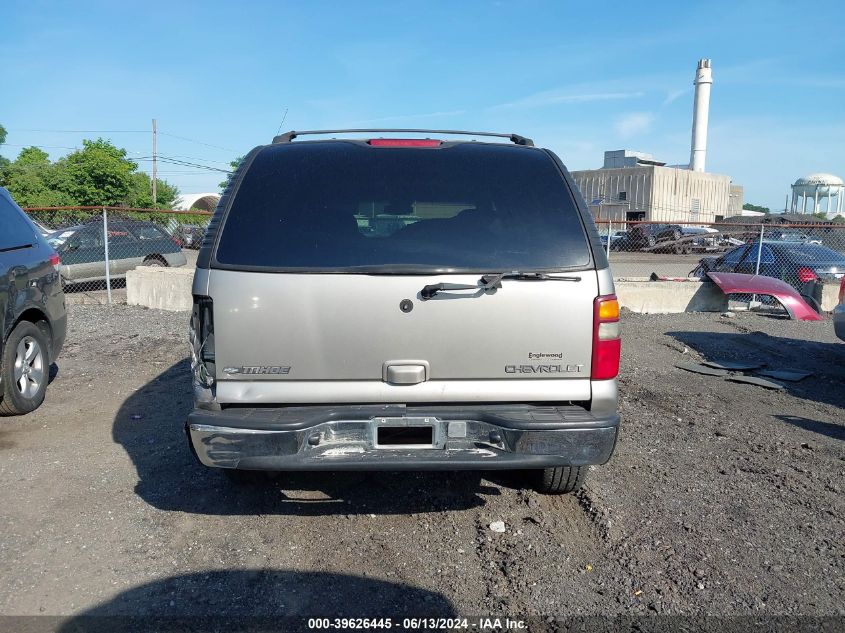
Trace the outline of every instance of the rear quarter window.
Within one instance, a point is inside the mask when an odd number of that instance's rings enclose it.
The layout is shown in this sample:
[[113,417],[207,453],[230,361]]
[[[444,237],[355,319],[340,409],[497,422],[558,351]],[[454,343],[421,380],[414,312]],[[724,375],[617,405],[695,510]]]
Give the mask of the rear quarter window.
[[19,208],[3,195],[0,195],[0,251],[11,250],[30,246],[37,243],[36,231],[33,225],[28,221]]
[[224,267],[321,270],[325,271],[366,268],[430,271],[469,270],[568,269],[589,266],[591,257],[585,230],[569,189],[552,158],[540,150],[503,146],[460,144],[433,149],[375,148],[361,143],[319,142],[267,147],[259,152],[249,167],[224,218],[215,261]]

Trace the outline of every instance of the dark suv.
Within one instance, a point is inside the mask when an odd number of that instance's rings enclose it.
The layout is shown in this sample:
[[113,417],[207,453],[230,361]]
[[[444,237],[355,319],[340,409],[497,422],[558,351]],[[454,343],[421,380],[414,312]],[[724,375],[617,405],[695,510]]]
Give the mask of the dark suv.
[[62,348],[66,331],[66,308],[58,271],[59,257],[5,189],[0,186],[0,328],[0,415],[14,415],[27,413],[37,408],[43,401],[49,379],[50,367]]

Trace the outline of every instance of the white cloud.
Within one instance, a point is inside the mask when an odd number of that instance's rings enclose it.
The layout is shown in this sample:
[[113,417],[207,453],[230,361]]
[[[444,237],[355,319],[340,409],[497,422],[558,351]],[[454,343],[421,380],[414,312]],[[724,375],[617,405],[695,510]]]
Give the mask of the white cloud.
[[684,89],[673,90],[668,92],[666,97],[661,104],[661,108],[669,105],[680,98],[692,92],[692,88],[682,88]]
[[376,123],[392,122],[411,121],[421,119],[425,119],[447,117],[456,117],[464,114],[466,110],[454,110],[450,111],[439,111],[421,114],[399,115],[356,121],[351,125],[364,125]]
[[510,102],[494,105],[489,109],[497,109],[538,107],[566,103],[580,103],[598,101],[631,99],[644,96],[644,92],[598,92],[576,93],[554,90],[536,93],[527,97]]
[[654,119],[654,115],[648,112],[632,112],[620,118],[615,122],[614,126],[618,135],[624,138],[629,138],[647,132],[649,130]]

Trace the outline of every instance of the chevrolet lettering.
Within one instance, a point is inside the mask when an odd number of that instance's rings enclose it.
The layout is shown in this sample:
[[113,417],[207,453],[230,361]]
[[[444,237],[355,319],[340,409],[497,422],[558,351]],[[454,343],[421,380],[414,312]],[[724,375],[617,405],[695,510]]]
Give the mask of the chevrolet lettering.
[[505,372],[510,374],[517,373],[580,373],[585,366],[580,364],[554,365],[544,365],[505,365]]

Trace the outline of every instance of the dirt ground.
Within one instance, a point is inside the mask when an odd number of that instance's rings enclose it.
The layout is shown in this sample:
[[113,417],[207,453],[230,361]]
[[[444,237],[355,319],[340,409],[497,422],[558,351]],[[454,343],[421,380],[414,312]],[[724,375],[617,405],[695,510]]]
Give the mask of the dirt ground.
[[[43,407],[26,417],[0,419],[0,615],[154,614],[164,616],[318,614],[354,616],[450,614],[557,615],[834,616],[837,627],[845,616],[845,501],[845,345],[834,337],[830,323],[793,322],[759,315],[625,315],[621,385],[623,425],[617,451],[608,465],[593,468],[579,496],[543,496],[522,487],[522,479],[510,474],[436,473],[290,474],[263,486],[241,488],[193,461],[182,428],[191,405],[187,355],[187,315],[120,306],[71,305],[69,337]],[[678,370],[675,363],[717,358],[752,360],[814,373],[778,392]],[[505,533],[491,531],[492,521],[505,521]]]

